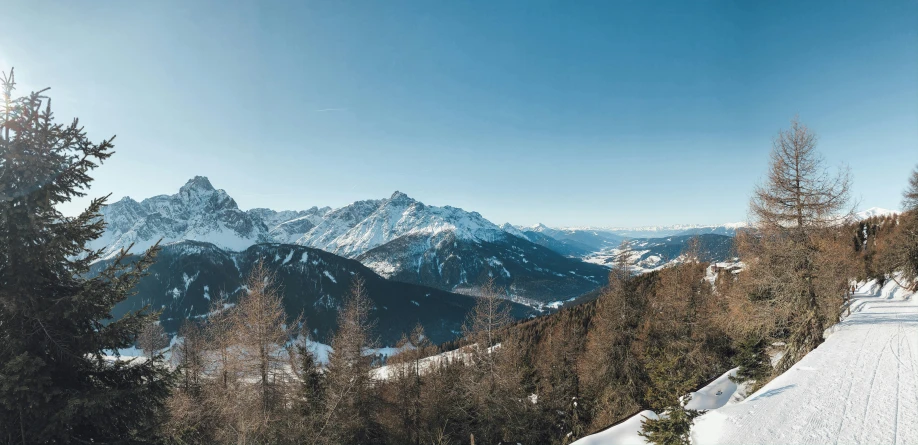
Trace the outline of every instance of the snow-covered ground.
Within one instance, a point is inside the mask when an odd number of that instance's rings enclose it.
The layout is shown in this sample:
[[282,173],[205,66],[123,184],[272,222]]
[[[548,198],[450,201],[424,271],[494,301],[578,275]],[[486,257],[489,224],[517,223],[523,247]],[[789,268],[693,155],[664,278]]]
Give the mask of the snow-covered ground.
[[[466,362],[471,359],[472,355],[470,348],[477,348],[477,344],[472,345],[430,356],[420,359],[418,365],[420,374],[423,374],[436,367],[449,362],[454,362],[458,360]],[[396,375],[401,370],[413,370],[414,364],[409,362],[407,363],[385,365],[372,370],[374,379],[379,380],[386,380],[391,378]],[[487,349],[489,352],[501,347],[499,343]],[[398,350],[393,351],[398,353]]]
[[[738,385],[730,380],[730,376],[735,375],[736,368],[722,375],[701,389],[691,394],[692,398],[686,406],[690,409],[701,410],[711,410],[735,403],[742,399],[744,391],[743,385]],[[650,443],[638,434],[641,429],[644,418],[656,419],[658,414],[650,410],[645,410],[612,427],[574,442],[572,445],[644,445]]]
[[742,402],[711,411],[697,419],[691,435],[695,444],[918,444],[918,311],[918,298],[891,281],[881,288],[874,282],[866,283],[859,288],[852,306],[852,315],[827,331],[827,340],[790,369]]
[[[853,300],[851,316],[826,331],[827,340],[788,371],[743,400],[743,389],[728,379],[729,372],[693,394],[687,408],[709,410],[696,420],[692,432],[692,443],[700,445],[715,444],[918,444],[918,304],[918,297],[891,281],[881,288],[874,280],[860,286]],[[611,428],[578,440],[574,445],[619,445],[648,443],[638,435],[643,417],[656,417],[654,411],[644,411]]]

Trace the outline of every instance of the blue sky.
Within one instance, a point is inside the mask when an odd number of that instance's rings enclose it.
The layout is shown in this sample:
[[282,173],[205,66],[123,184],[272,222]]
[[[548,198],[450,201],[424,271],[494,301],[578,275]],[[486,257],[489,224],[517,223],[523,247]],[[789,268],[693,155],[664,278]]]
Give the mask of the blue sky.
[[[860,207],[897,208],[909,172],[918,162],[918,1],[895,2],[543,1],[293,1],[135,2],[11,0],[0,28],[0,69],[15,66],[23,90],[50,86],[58,119],[78,117],[97,140],[117,133],[115,156],[96,172],[91,195],[144,197],[174,192],[192,176],[206,175],[244,208],[304,209],[315,205],[341,206],[358,199],[387,197],[396,189],[432,205],[451,205],[478,211],[496,223],[623,226],[683,223],[718,223],[745,219],[750,190],[765,172],[772,136],[796,114],[820,136],[820,147],[829,165],[850,164]],[[74,214],[86,202],[75,202],[64,210]]]

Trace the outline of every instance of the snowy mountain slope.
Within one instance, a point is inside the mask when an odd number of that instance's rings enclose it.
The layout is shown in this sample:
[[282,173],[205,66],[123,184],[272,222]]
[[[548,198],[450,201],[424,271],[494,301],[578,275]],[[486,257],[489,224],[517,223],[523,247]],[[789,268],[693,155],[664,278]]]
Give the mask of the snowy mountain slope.
[[579,296],[607,283],[608,269],[567,257],[556,252],[515,236],[506,235],[487,240],[471,239],[451,231],[441,231],[432,235],[424,234],[406,235],[363,253],[357,259],[385,277],[406,282],[417,283],[455,292],[474,295],[488,279],[494,279],[497,285],[506,289],[509,298],[532,305]]
[[528,238],[524,232],[515,226],[514,226],[509,223],[505,223],[499,227],[500,229],[511,235],[526,239]]
[[[699,251],[701,260],[710,262],[725,261],[732,258],[733,237],[716,234],[702,234],[700,235],[685,235],[660,238],[634,239],[626,241],[632,250],[631,265],[636,272],[640,273],[658,269],[678,260],[688,246],[689,241],[696,238],[699,240]],[[611,267],[621,252],[620,248],[616,247],[592,253],[584,257],[584,261]]]
[[[259,244],[238,252],[223,250],[210,243],[184,241],[164,246],[149,274],[140,281],[136,294],[116,306],[113,315],[117,318],[129,311],[149,306],[153,309],[162,311],[161,319],[164,327],[174,333],[185,319],[204,317],[224,293],[228,298],[227,304],[233,304],[241,291],[246,275],[257,261],[262,260],[275,275],[283,296],[284,307],[291,318],[302,313],[316,340],[327,343],[336,327],[337,313],[348,293],[353,279],[358,276],[364,279],[368,296],[374,303],[373,315],[378,323],[375,332],[385,344],[395,344],[404,332],[410,332],[416,323],[421,323],[433,341],[440,342],[451,340],[458,336],[467,313],[476,304],[473,298],[423,286],[386,280],[358,262],[323,251],[302,246],[278,244]],[[523,306],[513,305],[514,315],[521,318],[533,312]],[[95,272],[106,264],[96,264]]]
[[618,246],[624,238],[605,229],[587,228],[550,228],[541,223],[534,226],[519,228],[526,234],[535,233],[548,236],[571,246],[585,246],[593,251],[597,251],[607,248]]
[[403,193],[396,191],[390,198],[379,201],[361,201],[329,213],[323,222],[297,241],[298,244],[318,248],[347,257],[354,258],[372,249],[404,236],[413,235],[432,237],[446,231],[464,240],[494,241],[508,236],[505,232],[476,212],[467,212],[461,209],[448,206],[440,207],[426,205],[409,197]]
[[595,289],[605,283],[607,271],[543,248],[529,241],[525,234],[506,224],[500,228],[477,213],[449,206],[440,207],[427,205],[396,191],[390,198],[377,201],[361,201],[328,213],[322,222],[300,239],[296,243],[357,259],[385,277],[404,282],[422,284],[445,290],[475,295],[483,283],[492,278],[508,290],[508,297],[537,304],[548,299],[569,298]]
[[558,238],[563,237],[565,233],[589,233],[605,237],[611,236],[618,240],[630,238],[657,238],[697,234],[718,234],[728,236],[734,236],[737,231],[749,226],[746,222],[729,223],[712,225],[698,224],[681,224],[665,226],[621,227],[574,227],[552,228],[539,224],[531,227],[517,226],[522,231],[534,231]]
[[[540,224],[535,226],[530,227],[514,226],[506,223],[500,228],[510,234],[547,248],[568,257],[579,258],[595,251],[596,249],[578,242],[564,239],[563,233]],[[556,239],[553,235],[558,236]]]
[[529,231],[524,233],[526,239],[534,243],[550,249],[565,256],[575,258],[581,258],[596,251],[595,248],[581,243],[577,241],[566,239],[557,239],[543,233]]
[[215,190],[207,178],[198,176],[185,183],[177,194],[155,196],[139,202],[127,197],[105,207],[102,213],[108,226],[102,237],[90,243],[90,247],[105,249],[105,257],[112,257],[122,248],[126,248],[133,243],[133,251],[138,252],[151,246],[160,239],[165,243],[187,240],[193,240],[209,242],[226,249],[241,250],[256,243],[268,240],[268,228],[260,218],[239,209],[236,203],[224,190]]
[[301,211],[291,210],[277,211],[265,208],[257,208],[248,210],[247,213],[251,214],[261,219],[266,225],[271,230],[284,223],[294,220],[307,219],[314,226],[320,223],[326,214],[333,210],[329,207],[325,207],[319,208],[315,206],[309,209]]
[[265,223],[269,229],[269,238],[273,241],[288,244],[293,244],[311,230],[323,221],[325,217],[332,209],[328,207],[319,208],[315,206],[305,211],[275,211],[263,208],[252,209],[247,212],[261,218]]
[[335,250],[338,246],[337,239],[342,236],[373,213],[378,210],[383,200],[365,200],[355,202],[347,206],[328,212],[320,222],[296,241],[297,244],[318,248],[328,251]]
[[891,281],[881,288],[874,281],[861,286],[855,296],[851,316],[828,330],[826,341],[807,355],[798,363],[742,402],[711,411],[697,419],[692,431],[693,443],[714,444],[768,444],[785,443],[808,444],[842,443],[847,444],[918,444],[918,303],[918,296]]

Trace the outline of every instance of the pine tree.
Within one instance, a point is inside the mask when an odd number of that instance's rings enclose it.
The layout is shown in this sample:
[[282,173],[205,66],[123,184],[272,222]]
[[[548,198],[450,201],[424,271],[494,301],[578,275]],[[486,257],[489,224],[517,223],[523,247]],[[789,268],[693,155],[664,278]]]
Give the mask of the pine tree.
[[754,386],[750,389],[749,393],[762,386],[772,371],[772,367],[767,354],[767,343],[764,337],[753,333],[749,333],[737,342],[736,349],[736,354],[733,358],[734,365],[738,367],[737,373],[729,378],[736,383],[747,382],[752,382]]
[[903,195],[903,208],[907,213],[902,216],[902,222],[897,239],[897,247],[895,251],[899,261],[900,269],[904,274],[906,279],[912,281],[912,289],[918,289],[918,166],[909,179],[909,184]]
[[132,345],[149,316],[143,312],[133,312],[118,320],[110,320],[113,306],[125,300],[153,260],[155,247],[133,262],[128,262],[124,251],[98,277],[86,278],[91,264],[101,259],[101,252],[86,248],[88,242],[98,238],[105,228],[100,212],[108,197],[93,200],[78,217],[63,216],[57,206],[83,195],[93,179],[88,174],[113,154],[112,138],[94,144],[75,119],[68,126],[54,122],[50,100],[41,91],[15,99],[13,71],[2,77],[3,108],[0,112],[0,344],[0,443],[105,442],[149,439],[172,385],[172,376],[159,357],[144,361],[106,360],[105,355]]
[[[645,418],[642,422],[642,430],[638,434],[652,443],[659,445],[690,445],[691,443],[689,436],[694,419],[704,413],[698,410],[686,409],[681,403],[667,411],[663,415],[656,419]],[[685,404],[691,399],[686,397]]]
[[430,344],[427,339],[422,325],[418,323],[409,335],[403,335],[396,345],[400,351],[389,358],[386,364],[387,370],[384,386],[383,397],[386,404],[386,417],[387,429],[391,431],[389,435],[389,440],[396,443],[415,444],[420,444],[421,424],[424,414],[424,408],[422,404],[424,381],[422,374],[429,371],[425,366],[422,370],[422,359],[430,353]]
[[304,323],[300,331],[301,342],[297,344],[295,357],[299,359],[299,363],[293,368],[297,370],[300,382],[299,393],[295,407],[298,412],[296,423],[300,431],[297,435],[305,440],[310,440],[315,437],[324,414],[325,404],[325,390],[324,375],[318,358],[309,345],[309,332]]

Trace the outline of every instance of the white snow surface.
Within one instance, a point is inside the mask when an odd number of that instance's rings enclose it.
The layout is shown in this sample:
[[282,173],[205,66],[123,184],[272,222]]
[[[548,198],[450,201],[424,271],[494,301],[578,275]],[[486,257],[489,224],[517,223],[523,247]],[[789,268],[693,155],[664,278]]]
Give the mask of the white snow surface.
[[[458,361],[466,362],[472,358],[472,348],[478,348],[477,343],[457,349],[448,351],[420,359],[418,365],[419,371],[422,375],[430,370],[447,363]],[[394,364],[388,364],[372,369],[373,378],[377,380],[386,380],[392,378],[402,372],[406,372],[413,371],[415,365],[412,361],[408,363]],[[487,349],[489,352],[494,350],[500,348],[501,344],[499,343]],[[390,356],[400,350],[396,349],[391,353],[386,355]]]
[[852,315],[826,331],[827,340],[791,368],[742,402],[711,411],[696,420],[692,433],[694,444],[918,444],[918,315],[918,298],[891,280],[881,288],[874,281],[863,284],[856,293],[852,305]]
[[450,232],[460,239],[483,241],[495,241],[507,236],[506,232],[477,213],[448,206],[440,207],[427,205],[415,200],[400,192],[396,192],[388,199],[356,202],[346,207],[329,212],[321,222],[297,241],[298,244],[316,248],[347,257],[353,258],[373,248],[407,235],[423,235],[432,237],[443,232]]
[[610,428],[592,435],[586,436],[576,441],[571,445],[644,445],[648,443],[644,438],[637,434],[641,429],[641,423],[645,418],[656,419],[658,415],[650,410],[645,410],[621,423]]
[[[638,434],[642,427],[642,422],[645,418],[654,419],[658,418],[658,414],[650,410],[645,410],[612,427],[594,434],[581,438],[571,445],[644,445],[650,443]],[[736,367],[716,379],[704,387],[695,392],[691,393],[692,398],[685,407],[690,409],[701,410],[715,409],[734,403],[742,399],[744,387],[731,381],[729,377],[735,375]]]

